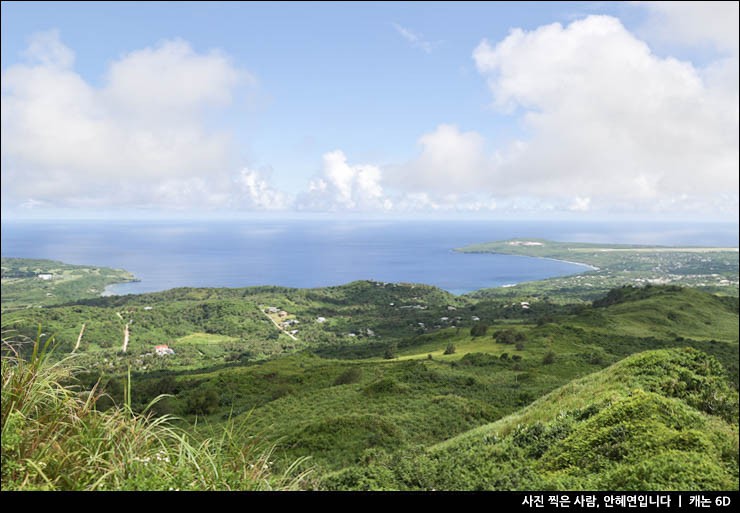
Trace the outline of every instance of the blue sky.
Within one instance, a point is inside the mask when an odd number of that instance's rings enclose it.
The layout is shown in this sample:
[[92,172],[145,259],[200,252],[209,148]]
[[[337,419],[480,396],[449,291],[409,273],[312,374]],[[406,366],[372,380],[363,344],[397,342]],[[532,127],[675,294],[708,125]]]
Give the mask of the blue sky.
[[573,217],[642,216],[736,219],[738,210],[737,2],[692,5],[596,2],[390,3],[2,2],[3,143],[2,158],[2,216],[188,215],[197,216],[338,214],[377,216]]

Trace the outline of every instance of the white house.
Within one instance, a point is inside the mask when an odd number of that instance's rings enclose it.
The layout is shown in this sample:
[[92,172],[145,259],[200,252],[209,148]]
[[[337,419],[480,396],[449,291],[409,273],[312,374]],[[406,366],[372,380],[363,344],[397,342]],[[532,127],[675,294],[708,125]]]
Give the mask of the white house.
[[41,273],[37,275],[38,278],[45,281],[52,280],[53,278],[53,274],[49,273]]

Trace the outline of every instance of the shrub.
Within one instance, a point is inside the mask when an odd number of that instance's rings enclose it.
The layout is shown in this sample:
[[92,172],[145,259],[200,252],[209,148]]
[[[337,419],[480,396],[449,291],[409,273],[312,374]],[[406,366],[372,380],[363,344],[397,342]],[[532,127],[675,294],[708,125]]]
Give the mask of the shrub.
[[335,379],[334,384],[335,386],[349,384],[357,383],[361,380],[362,374],[361,368],[354,366],[346,370]]
[[547,365],[551,364],[555,362],[556,353],[554,351],[550,350],[543,356],[543,358],[542,363]]
[[217,390],[211,387],[200,387],[192,391],[187,395],[186,404],[186,413],[193,414],[209,414],[214,412],[218,407],[220,402],[220,398]]
[[444,351],[445,356],[446,355],[451,355],[455,353],[456,351],[456,347],[454,344],[450,343],[450,345],[449,343]]

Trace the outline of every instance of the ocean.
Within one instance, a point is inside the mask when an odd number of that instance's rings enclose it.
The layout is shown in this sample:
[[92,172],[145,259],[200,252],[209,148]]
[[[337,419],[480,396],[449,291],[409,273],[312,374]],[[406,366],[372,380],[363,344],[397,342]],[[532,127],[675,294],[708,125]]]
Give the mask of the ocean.
[[581,272],[587,267],[570,263],[519,256],[457,253],[452,250],[468,244],[514,238],[541,238],[563,241],[671,245],[738,246],[738,225],[729,223],[660,223],[529,221],[264,220],[204,221],[2,221],[2,256],[51,259],[73,264],[122,268],[134,273],[140,282],[112,285],[106,291],[115,294],[154,292],[176,287],[240,287],[258,285],[275,285],[304,288],[338,285],[364,279],[391,282],[422,283],[438,286],[455,294]]

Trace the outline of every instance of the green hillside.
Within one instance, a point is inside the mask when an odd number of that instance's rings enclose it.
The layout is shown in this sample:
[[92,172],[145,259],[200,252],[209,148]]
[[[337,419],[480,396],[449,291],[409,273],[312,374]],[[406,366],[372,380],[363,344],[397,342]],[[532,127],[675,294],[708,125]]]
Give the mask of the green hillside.
[[[156,407],[163,413],[175,413],[193,421],[196,417],[218,422],[230,416],[247,416],[254,433],[278,441],[277,462],[309,456],[319,475],[374,458],[375,451],[382,449],[389,454],[404,454],[414,447],[433,445],[511,414],[564,384],[602,369],[634,353],[657,348],[692,346],[714,356],[729,370],[728,383],[737,383],[737,312],[730,300],[698,291],[668,287],[626,289],[613,293],[603,306],[583,307],[556,315],[543,323],[524,318],[506,318],[492,325],[484,336],[473,336],[471,328],[450,327],[401,339],[393,359],[379,355],[353,359],[329,357],[321,345],[253,363],[235,361],[209,365],[194,370],[140,369],[135,376],[133,399],[141,408],[161,392],[173,395]],[[701,318],[714,311],[713,321],[728,328],[716,340],[691,339],[692,323],[672,323],[672,331],[635,333],[631,313],[644,308],[647,301],[660,313],[684,306],[682,320]],[[235,342],[210,335],[194,334],[179,340],[217,347]],[[371,337],[355,342],[358,350],[377,344]],[[121,382],[112,377],[107,389],[115,397]],[[170,359],[158,359],[164,365],[174,365]],[[94,372],[89,378],[91,383],[98,379]],[[133,355],[125,361],[136,363]]]
[[[279,474],[307,456],[313,471],[310,487],[340,489],[615,488],[738,488],[727,476],[738,460],[726,457],[728,447],[737,449],[738,314],[738,299],[671,285],[617,286],[591,302],[564,302],[537,295],[526,301],[492,297],[455,296],[431,286],[360,281],[341,286],[315,289],[256,287],[233,289],[177,289],[151,294],[90,298],[3,313],[4,331],[15,339],[53,340],[55,358],[75,352],[75,385],[104,391],[96,406],[101,412],[126,404],[139,413],[164,394],[149,410],[159,418],[175,415],[179,426],[197,438],[208,438],[234,421],[241,426],[237,440],[262,440],[271,447],[272,469]],[[158,355],[154,348],[166,343],[175,354]],[[697,458],[703,452],[713,456],[708,464]],[[576,453],[595,455],[587,461],[577,460]],[[699,472],[706,480],[693,482]],[[666,473],[677,475],[664,483]]]
[[592,326],[609,331],[617,330],[623,334],[643,337],[650,336],[677,337],[676,329],[680,330],[682,336],[702,340],[721,340],[737,342],[738,329],[736,316],[738,311],[738,297],[719,297],[703,293],[699,290],[674,286],[664,287],[626,287],[614,289],[602,299],[594,302],[596,319],[600,309],[608,309],[609,323],[592,322]]
[[377,451],[367,464],[346,469],[328,476],[323,484],[330,489],[399,489],[474,490],[478,489],[663,490],[725,490],[738,488],[738,394],[727,385],[724,370],[715,359],[695,350],[687,348],[644,352],[630,357],[602,371],[572,382],[541,398],[520,412],[425,449],[394,454]]

